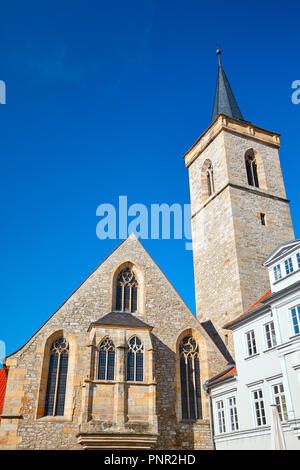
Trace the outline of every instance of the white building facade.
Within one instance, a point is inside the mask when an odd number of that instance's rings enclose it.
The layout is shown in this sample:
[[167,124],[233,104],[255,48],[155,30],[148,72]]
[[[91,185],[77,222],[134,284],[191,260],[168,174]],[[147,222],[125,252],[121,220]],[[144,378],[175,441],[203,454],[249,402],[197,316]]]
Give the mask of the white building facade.
[[287,449],[300,449],[300,239],[280,245],[263,263],[269,273],[271,289],[244,314],[223,327],[233,331],[236,364],[230,366],[221,374],[210,379],[205,386],[211,396],[214,440],[216,449],[271,449],[271,405],[275,403],[281,420]]

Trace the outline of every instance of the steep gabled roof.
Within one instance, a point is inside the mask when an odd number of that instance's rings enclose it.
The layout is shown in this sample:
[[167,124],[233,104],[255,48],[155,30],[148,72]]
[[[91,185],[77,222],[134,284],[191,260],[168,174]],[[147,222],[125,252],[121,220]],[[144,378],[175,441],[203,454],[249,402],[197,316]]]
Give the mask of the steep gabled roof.
[[[189,313],[193,318],[199,325],[205,335],[208,335],[212,342],[216,347],[221,356],[228,362],[228,355],[226,352],[226,347],[221,347],[219,343],[220,342],[216,342],[216,338],[208,332],[206,330],[203,326],[199,320],[192,312],[174,287],[150,255],[142,244],[132,232],[114,251],[107,256],[105,260],[101,263],[97,267],[74,291],[61,305],[31,337],[24,345],[14,352],[8,355],[5,359],[10,357],[17,353],[21,350],[32,341],[35,336],[49,321],[71,298],[88,280],[100,267],[103,264],[118,250],[122,247],[121,246],[131,240],[135,240],[137,244],[141,247],[154,264],[159,270],[163,276],[175,293],[186,308]],[[146,328],[152,328],[150,325],[144,324]],[[170,329],[172,326],[170,324]]]
[[215,96],[212,117],[212,123],[216,119],[219,114],[223,114],[236,119],[243,120],[243,117],[240,110],[222,65],[220,58],[221,51],[218,49],[217,51],[219,63]]

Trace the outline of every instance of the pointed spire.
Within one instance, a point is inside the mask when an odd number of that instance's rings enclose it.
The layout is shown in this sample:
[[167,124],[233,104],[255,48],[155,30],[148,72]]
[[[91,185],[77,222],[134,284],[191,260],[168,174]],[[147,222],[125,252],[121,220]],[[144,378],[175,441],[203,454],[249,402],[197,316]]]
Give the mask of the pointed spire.
[[214,104],[212,118],[212,123],[220,113],[230,117],[243,120],[243,117],[240,110],[231,88],[223,68],[221,61],[221,50],[218,48],[216,52],[218,56],[218,73]]

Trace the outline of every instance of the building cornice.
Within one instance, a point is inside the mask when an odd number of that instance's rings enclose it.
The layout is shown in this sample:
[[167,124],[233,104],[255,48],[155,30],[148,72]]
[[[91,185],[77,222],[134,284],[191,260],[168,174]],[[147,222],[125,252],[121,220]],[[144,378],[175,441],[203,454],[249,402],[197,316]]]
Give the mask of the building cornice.
[[215,120],[197,140],[189,150],[184,154],[185,164],[187,168],[193,163],[210,144],[223,130],[234,134],[252,139],[252,140],[262,142],[274,147],[279,148],[280,146],[280,134],[256,126],[249,122],[236,119],[227,116],[221,113]]

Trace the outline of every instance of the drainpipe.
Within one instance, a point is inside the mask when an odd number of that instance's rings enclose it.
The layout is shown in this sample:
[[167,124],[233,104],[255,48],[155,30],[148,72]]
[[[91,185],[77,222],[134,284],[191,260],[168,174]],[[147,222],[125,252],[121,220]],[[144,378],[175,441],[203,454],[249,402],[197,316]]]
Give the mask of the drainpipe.
[[209,390],[208,379],[203,385],[203,389],[208,399],[209,407],[209,413],[210,429],[210,433],[212,450],[215,450],[215,445],[213,427],[213,418],[212,411],[211,396],[209,392]]

